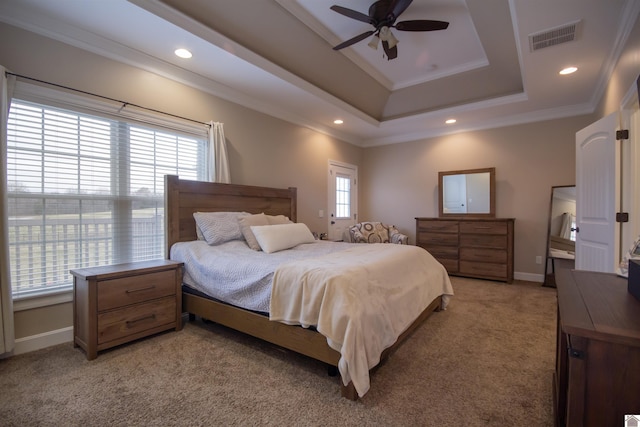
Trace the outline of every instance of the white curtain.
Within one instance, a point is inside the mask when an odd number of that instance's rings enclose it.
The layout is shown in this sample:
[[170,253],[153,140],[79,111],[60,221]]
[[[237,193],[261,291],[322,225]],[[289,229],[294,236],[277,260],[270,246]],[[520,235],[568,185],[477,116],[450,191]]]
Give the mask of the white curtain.
[[215,122],[210,122],[209,136],[208,159],[207,166],[208,180],[212,182],[226,183],[230,183],[230,176],[225,136],[224,137],[223,123]]
[[7,186],[7,121],[13,87],[15,83],[15,77],[7,78],[4,67],[0,66],[0,137],[1,150],[0,155],[0,285],[0,356],[10,354],[14,348],[14,335],[13,306],[10,275],[8,235]]

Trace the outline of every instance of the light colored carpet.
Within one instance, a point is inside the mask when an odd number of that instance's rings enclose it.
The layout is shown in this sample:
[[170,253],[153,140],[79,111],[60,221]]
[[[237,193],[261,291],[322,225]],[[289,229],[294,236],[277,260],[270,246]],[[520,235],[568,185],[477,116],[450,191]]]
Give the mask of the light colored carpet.
[[529,283],[506,284],[452,277],[455,294],[447,311],[432,314],[388,360],[372,372],[371,391],[357,403],[341,398],[337,377],[329,377],[323,364],[216,325],[206,325],[199,321],[186,324],[182,331],[165,333],[103,352],[93,361],[87,361],[83,352],[67,343],[0,361],[0,424],[4,426],[199,426],[235,425],[340,426],[496,426],[516,425],[553,426],[551,380],[555,359],[556,290]]

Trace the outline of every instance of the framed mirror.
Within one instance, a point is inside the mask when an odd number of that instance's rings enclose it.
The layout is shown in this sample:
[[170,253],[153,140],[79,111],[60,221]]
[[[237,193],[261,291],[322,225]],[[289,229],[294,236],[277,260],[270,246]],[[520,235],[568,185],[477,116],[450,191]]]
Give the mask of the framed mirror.
[[576,188],[574,185],[552,186],[547,236],[547,249],[545,268],[544,285],[549,286],[555,286],[555,272],[556,268],[574,268],[575,262],[576,218]]
[[439,172],[439,217],[495,217],[495,168],[477,169]]

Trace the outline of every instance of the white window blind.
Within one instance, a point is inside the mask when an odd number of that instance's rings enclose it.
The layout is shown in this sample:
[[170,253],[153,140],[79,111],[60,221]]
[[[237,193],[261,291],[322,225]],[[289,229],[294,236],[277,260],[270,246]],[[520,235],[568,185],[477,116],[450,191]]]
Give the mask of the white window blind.
[[115,118],[95,116],[19,100],[13,100],[8,120],[7,151],[7,167],[10,263],[14,297],[69,287],[73,281],[68,270],[75,268],[160,258],[164,258],[164,174],[174,174],[186,179],[204,179],[206,139]]

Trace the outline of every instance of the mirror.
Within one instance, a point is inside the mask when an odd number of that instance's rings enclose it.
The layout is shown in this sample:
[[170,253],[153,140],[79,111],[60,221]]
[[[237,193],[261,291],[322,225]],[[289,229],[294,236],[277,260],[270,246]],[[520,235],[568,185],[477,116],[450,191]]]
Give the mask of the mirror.
[[555,268],[574,268],[575,260],[576,218],[576,187],[572,185],[568,186],[552,186],[547,238],[547,253],[545,269],[544,285],[551,286],[555,286]]
[[495,168],[480,169],[439,172],[439,217],[453,216],[476,217],[495,217]]

